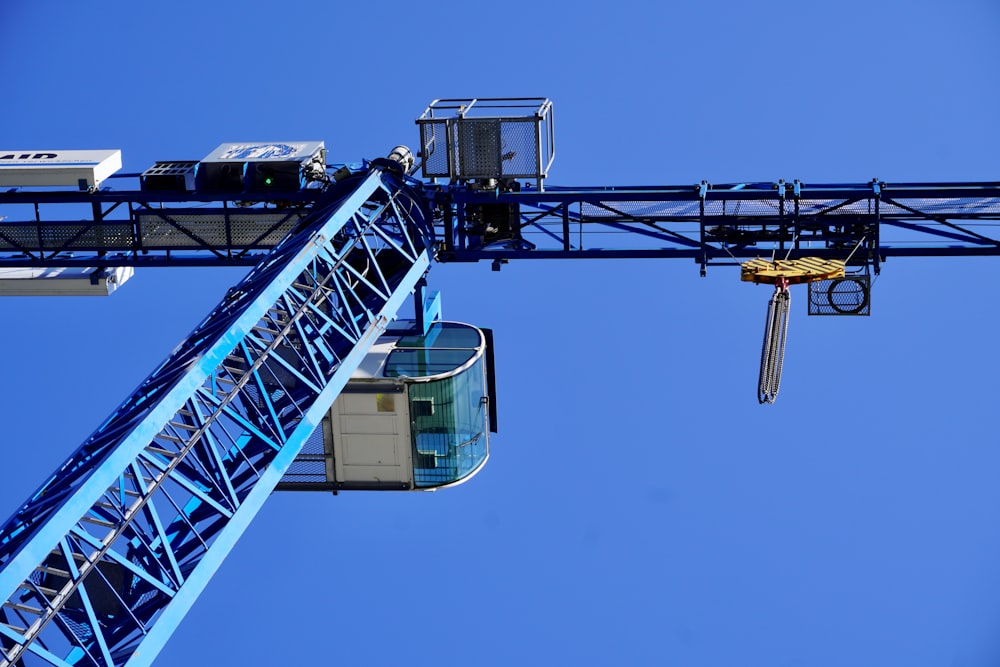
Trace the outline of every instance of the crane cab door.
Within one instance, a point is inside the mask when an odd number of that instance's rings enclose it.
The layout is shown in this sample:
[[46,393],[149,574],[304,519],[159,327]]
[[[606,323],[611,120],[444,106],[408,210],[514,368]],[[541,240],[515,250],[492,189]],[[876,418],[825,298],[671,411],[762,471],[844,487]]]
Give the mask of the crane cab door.
[[342,392],[329,413],[334,453],[333,461],[334,477],[341,489],[413,489],[413,468],[409,410],[405,383],[375,385],[351,382]]

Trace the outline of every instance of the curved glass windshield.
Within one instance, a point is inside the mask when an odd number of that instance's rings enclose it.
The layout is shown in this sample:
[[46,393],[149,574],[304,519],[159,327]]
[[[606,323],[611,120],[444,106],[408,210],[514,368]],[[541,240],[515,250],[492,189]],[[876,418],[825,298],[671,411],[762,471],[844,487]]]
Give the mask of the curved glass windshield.
[[[442,376],[436,379],[408,384],[415,485],[424,488],[440,486],[460,480],[479,468],[488,456],[488,396],[483,354],[483,337],[478,329],[465,324],[435,322],[426,336],[408,336],[401,339],[387,357],[384,376],[419,378]],[[459,372],[454,371],[474,361]]]
[[426,335],[412,335],[402,337],[388,356],[384,371],[385,377],[430,377],[451,372],[459,368],[482,352],[482,336],[479,330],[466,324],[446,322],[434,322]]
[[438,486],[462,479],[475,470],[486,460],[487,452],[488,412],[482,358],[460,374],[441,380],[409,385],[411,428],[414,451],[414,480],[417,487]]

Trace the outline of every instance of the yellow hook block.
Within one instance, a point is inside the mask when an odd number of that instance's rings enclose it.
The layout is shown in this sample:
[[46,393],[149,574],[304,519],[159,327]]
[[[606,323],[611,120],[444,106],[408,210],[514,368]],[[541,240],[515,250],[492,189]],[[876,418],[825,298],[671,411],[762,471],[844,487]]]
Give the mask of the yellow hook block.
[[775,284],[782,280],[787,284],[798,284],[842,277],[846,274],[844,261],[828,260],[815,257],[804,257],[793,260],[777,260],[771,261],[760,259],[754,259],[741,264],[741,280],[747,282]]

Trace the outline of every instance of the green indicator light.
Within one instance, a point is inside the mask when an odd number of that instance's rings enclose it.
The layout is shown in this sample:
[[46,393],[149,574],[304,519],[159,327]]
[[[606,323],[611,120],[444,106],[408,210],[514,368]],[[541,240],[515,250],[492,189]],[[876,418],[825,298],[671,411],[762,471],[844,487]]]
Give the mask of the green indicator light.
[[273,177],[269,176],[266,176],[264,180],[265,185],[269,186],[273,184]]

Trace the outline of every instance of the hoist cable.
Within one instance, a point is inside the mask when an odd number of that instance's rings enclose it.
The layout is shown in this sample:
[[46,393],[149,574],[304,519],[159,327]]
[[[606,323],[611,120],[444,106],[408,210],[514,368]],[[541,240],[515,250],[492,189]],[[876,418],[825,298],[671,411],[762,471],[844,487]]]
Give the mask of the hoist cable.
[[761,355],[760,372],[758,388],[758,403],[773,403],[779,392],[790,309],[790,293],[786,283],[779,282],[769,302]]
[[797,232],[793,237],[792,242],[789,247],[784,259],[787,261],[792,253],[793,249],[795,249],[798,238]]
[[852,250],[848,256],[844,261],[845,267],[847,263],[849,263],[851,259],[855,253],[861,246],[864,242],[867,236],[862,236]]

